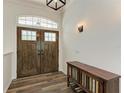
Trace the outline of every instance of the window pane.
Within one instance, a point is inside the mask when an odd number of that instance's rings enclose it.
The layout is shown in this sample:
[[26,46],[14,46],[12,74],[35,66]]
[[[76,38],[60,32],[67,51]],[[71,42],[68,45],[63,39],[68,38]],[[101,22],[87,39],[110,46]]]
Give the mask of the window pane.
[[33,21],[33,26],[37,26],[37,21]]
[[32,37],[31,36],[27,36],[27,40],[33,40],[31,39]]
[[52,21],[48,21],[48,24],[52,24]]
[[38,20],[38,18],[36,17],[31,18],[33,19],[33,22],[37,22]]
[[36,21],[34,21],[33,24],[33,26],[40,26],[42,24],[40,22]]
[[45,41],[49,41],[49,38],[47,37],[45,37]]
[[53,33],[52,34],[52,38],[55,38],[55,35],[57,34]]
[[48,33],[48,36],[51,37],[51,33]]
[[27,30],[22,30],[21,37],[22,40],[34,40],[32,41],[36,40],[36,32],[34,31],[27,31],[29,30],[25,31]]
[[53,38],[49,37],[49,41],[52,41],[52,39]]
[[23,30],[22,31],[22,35],[26,35],[27,33],[27,31]]
[[21,39],[24,40],[28,39],[26,38],[28,37],[24,35],[23,34]]
[[27,35],[29,36],[30,35],[31,37],[32,32],[31,31],[27,31]]
[[26,21],[27,26],[28,25],[32,25],[32,21]]
[[27,18],[23,17],[19,17],[19,20],[25,20]]
[[21,24],[25,24],[25,20],[19,20],[18,23]]
[[49,32],[45,32],[45,41],[56,41],[56,34],[54,33]]
[[34,17],[33,18],[33,25],[36,26],[38,25],[38,18]]
[[52,38],[52,41],[56,41],[56,38]]
[[57,23],[54,22],[50,20],[42,18],[36,17],[19,17],[18,19],[18,23],[21,24],[30,25],[34,26],[38,26],[50,28],[57,28]]
[[42,19],[41,22],[46,23],[46,19]]
[[36,41],[34,40],[36,40],[36,36],[32,36],[32,40]]
[[32,17],[26,17],[26,21],[32,21]]
[[49,35],[50,34],[45,32],[45,37],[48,37]]
[[32,36],[36,36],[36,32],[32,31]]

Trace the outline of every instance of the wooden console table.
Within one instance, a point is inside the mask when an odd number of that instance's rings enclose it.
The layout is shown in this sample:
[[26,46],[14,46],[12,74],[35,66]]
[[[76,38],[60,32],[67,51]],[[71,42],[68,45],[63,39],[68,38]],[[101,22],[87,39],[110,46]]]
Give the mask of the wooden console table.
[[67,84],[69,88],[69,86],[77,93],[119,93],[119,80],[120,76],[118,75],[104,70],[91,66],[78,62],[74,61],[75,62],[67,62]]

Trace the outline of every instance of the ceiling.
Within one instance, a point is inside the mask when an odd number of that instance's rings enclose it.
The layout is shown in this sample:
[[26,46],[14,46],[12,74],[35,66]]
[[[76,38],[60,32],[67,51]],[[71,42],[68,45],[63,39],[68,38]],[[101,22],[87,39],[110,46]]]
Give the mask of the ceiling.
[[[46,6],[46,0],[22,0],[20,1],[29,2],[35,4],[41,5],[42,4]],[[66,0],[66,4],[67,4],[72,0]]]
[[[41,3],[45,5],[46,5],[46,0],[23,0],[26,1],[39,4]],[[66,0],[67,4],[70,0]]]
[[41,4],[41,3],[45,5],[46,5],[46,0],[24,0],[32,3]]
[[[6,0],[4,1],[8,1],[21,2],[19,3],[23,2],[21,3],[33,4],[39,6],[41,6],[42,5],[46,7],[46,0]],[[76,0],[66,0],[66,5],[60,9],[58,10],[62,12],[65,11],[68,6],[74,1]],[[50,7],[49,9],[51,9]],[[54,5],[55,5],[55,4],[54,3]]]

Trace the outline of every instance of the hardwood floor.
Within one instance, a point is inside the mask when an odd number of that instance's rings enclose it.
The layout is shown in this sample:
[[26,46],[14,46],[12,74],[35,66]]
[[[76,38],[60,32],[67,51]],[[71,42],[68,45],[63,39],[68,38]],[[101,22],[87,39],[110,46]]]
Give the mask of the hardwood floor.
[[55,72],[53,73],[44,74],[28,77],[22,78],[14,80],[12,82],[7,92],[8,93],[74,93],[71,89],[67,87],[66,76],[61,72]]

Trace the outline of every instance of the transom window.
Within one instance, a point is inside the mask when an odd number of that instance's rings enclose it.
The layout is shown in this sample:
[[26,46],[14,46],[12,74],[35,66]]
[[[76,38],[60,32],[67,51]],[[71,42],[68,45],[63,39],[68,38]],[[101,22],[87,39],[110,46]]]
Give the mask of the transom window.
[[44,39],[45,37],[45,41],[56,41],[56,33],[46,32],[45,31]]
[[56,22],[46,19],[38,17],[19,17],[18,20],[18,24],[26,25],[35,26],[43,27],[52,28],[57,28],[58,27]]
[[22,30],[21,35],[21,39],[24,40],[36,41],[36,31],[32,31]]

